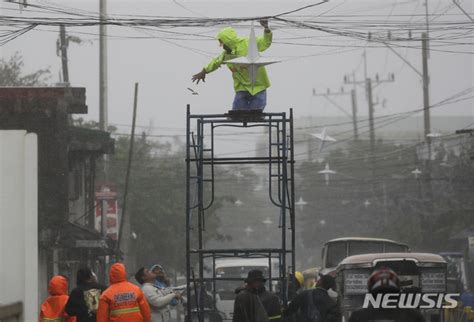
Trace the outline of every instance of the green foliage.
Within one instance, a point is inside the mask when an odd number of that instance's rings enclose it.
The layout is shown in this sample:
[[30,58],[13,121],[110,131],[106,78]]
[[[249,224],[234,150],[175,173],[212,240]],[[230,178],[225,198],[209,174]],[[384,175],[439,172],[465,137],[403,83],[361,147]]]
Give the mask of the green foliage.
[[[160,263],[177,271],[184,271],[185,263],[185,168],[184,145],[178,141],[170,143],[161,143],[150,140],[143,134],[135,140],[134,153],[129,186],[128,203],[126,214],[130,218],[131,226],[131,231],[137,233],[137,238],[133,243],[133,251],[136,257],[136,261],[139,266]],[[109,178],[117,183],[121,194],[120,201],[122,203],[125,181],[125,176],[130,142],[129,137],[119,137],[116,142],[116,150],[109,162]],[[221,207],[222,201],[218,199],[212,209],[206,212],[207,239],[220,238],[217,232],[219,222],[215,211]]]
[[24,75],[23,72],[24,65],[23,58],[17,52],[8,60],[0,59],[0,86],[47,86],[47,81],[50,77],[50,69],[42,69],[37,71],[33,73]]

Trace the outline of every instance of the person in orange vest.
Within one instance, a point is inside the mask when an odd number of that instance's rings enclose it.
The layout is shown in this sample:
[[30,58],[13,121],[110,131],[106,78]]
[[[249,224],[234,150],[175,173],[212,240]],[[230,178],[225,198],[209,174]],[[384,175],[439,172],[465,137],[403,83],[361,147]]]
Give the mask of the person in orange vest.
[[100,298],[97,314],[97,322],[151,322],[151,317],[150,308],[142,291],[139,287],[131,283],[126,280],[126,273],[125,266],[119,262],[111,266],[109,275],[110,285],[102,294]]
[[59,275],[52,277],[49,283],[48,291],[50,295],[42,304],[40,310],[40,315],[39,322],[76,322],[76,317],[70,317],[65,311],[65,307],[69,297],[68,295],[68,281],[66,277]]

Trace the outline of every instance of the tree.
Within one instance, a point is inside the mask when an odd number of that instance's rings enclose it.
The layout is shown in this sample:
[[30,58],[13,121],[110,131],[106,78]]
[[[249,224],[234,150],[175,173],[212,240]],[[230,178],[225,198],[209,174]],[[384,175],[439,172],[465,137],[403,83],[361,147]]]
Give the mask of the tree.
[[23,72],[24,64],[22,56],[16,53],[8,60],[0,59],[0,86],[43,86],[47,85],[47,81],[50,77],[50,69],[41,69],[33,73],[24,75]]
[[[185,238],[186,234],[185,225],[186,220],[185,213],[185,169],[184,144],[177,139],[173,143],[164,143],[150,140],[145,133],[136,139],[129,188],[127,214],[130,218],[131,228],[137,237],[132,246],[136,257],[136,261],[140,266],[161,263],[167,267],[179,272],[184,272],[185,264]],[[121,202],[123,198],[124,185],[130,140],[127,135],[117,138],[115,153],[109,160],[109,179],[114,180],[119,189]],[[217,232],[219,224],[217,213],[225,199],[218,197],[213,207],[206,212],[206,240],[225,238]]]

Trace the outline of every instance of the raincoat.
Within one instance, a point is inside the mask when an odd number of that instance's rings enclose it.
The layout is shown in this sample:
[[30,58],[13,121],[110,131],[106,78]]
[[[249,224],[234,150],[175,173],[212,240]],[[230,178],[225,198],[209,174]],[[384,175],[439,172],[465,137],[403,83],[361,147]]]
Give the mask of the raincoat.
[[40,310],[40,316],[39,321],[42,322],[74,322],[76,321],[75,317],[69,317],[65,311],[65,307],[68,300],[68,282],[66,278],[62,276],[54,276],[50,281],[48,291],[50,295],[42,304]]
[[[238,37],[236,32],[232,27],[228,27],[221,30],[216,38],[233,51],[230,55],[225,51],[211,61],[204,69],[208,73],[212,72],[219,68],[223,63],[225,61],[247,55],[248,47],[248,38],[244,38]],[[265,67],[260,67],[257,72],[256,82],[252,85],[247,68],[241,66],[237,66],[233,64],[226,64],[232,73],[234,84],[234,88],[235,92],[242,91],[247,91],[253,96],[271,86]],[[272,32],[264,32],[264,35],[256,38],[257,46],[260,52],[269,48],[272,42]]]
[[99,301],[99,305],[97,313],[97,322],[150,322],[150,309],[142,291],[139,287],[131,283],[126,280],[126,273],[124,265],[120,263],[115,263],[110,269],[109,278],[111,286],[102,293]]

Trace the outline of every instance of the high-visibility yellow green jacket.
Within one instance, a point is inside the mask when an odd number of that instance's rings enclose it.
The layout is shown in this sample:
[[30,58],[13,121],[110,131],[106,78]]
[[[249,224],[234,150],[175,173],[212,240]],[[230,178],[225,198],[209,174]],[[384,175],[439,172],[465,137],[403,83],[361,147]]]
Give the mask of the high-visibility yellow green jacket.
[[[249,38],[238,37],[236,32],[232,27],[228,27],[221,30],[217,35],[217,39],[232,50],[232,54],[228,54],[225,50],[220,55],[216,57],[204,68],[207,74],[208,73],[212,72],[220,67],[224,61],[240,57],[247,55]],[[252,96],[270,87],[270,82],[265,67],[260,67],[257,72],[256,82],[252,85],[247,68],[241,66],[237,66],[233,64],[226,64],[232,73],[234,84],[234,89],[236,92],[241,91],[248,91]],[[261,52],[269,48],[272,42],[272,32],[264,32],[264,35],[256,38],[258,50]]]

